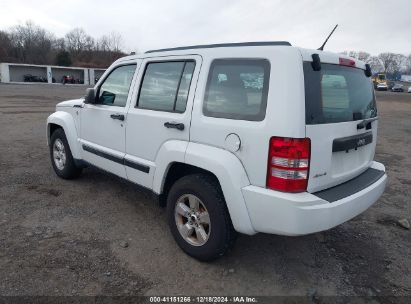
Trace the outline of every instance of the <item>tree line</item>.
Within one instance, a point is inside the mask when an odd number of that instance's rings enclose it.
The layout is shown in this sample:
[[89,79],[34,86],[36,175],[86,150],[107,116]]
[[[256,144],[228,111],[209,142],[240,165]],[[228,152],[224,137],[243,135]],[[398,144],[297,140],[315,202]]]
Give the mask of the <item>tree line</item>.
[[126,55],[121,49],[123,42],[121,35],[114,32],[96,39],[89,35],[81,28],[75,28],[68,32],[64,37],[58,38],[52,33],[46,30],[30,21],[26,23],[14,26],[4,31],[0,29],[0,62],[39,64],[66,66],[95,67],[102,68],[106,68],[115,60]]
[[[125,55],[121,49],[123,45],[123,40],[120,34],[113,32],[96,39],[89,35],[81,28],[75,28],[68,32],[64,37],[58,38],[52,33],[35,24],[31,21],[27,21],[26,23],[14,26],[5,31],[0,30],[0,62],[58,65],[63,66],[98,67],[105,68],[109,66],[113,61]],[[373,73],[385,73],[392,78],[396,78],[402,74],[407,74],[411,75],[411,53],[408,57],[402,54],[385,52],[375,56],[363,51],[344,51],[342,53],[366,62],[370,64]]]
[[389,78],[395,79],[399,78],[401,74],[411,75],[411,54],[407,56],[402,54],[387,52],[381,53],[376,56],[374,56],[366,52],[360,51],[345,51],[341,53],[351,57],[356,58],[370,64],[371,69],[373,73],[383,73],[387,74]]

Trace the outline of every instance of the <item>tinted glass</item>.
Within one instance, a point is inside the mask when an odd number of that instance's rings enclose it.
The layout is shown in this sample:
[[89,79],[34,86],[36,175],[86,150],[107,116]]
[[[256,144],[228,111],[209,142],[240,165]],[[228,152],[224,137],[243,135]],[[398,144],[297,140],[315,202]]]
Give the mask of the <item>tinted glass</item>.
[[324,74],[321,80],[322,95],[323,103],[323,108],[328,109],[332,108],[341,109],[345,109],[349,107],[349,99],[346,80],[344,76],[340,75]]
[[220,59],[212,62],[208,78],[207,87],[204,101],[203,112],[207,116],[235,119],[250,120],[263,120],[265,115],[267,99],[270,70],[269,61],[260,59],[258,60],[246,59],[240,60]]
[[190,82],[192,77],[194,66],[194,62],[162,62],[160,63],[150,63],[147,65],[139,96],[138,107],[141,108],[155,110],[184,112],[185,110]]
[[131,82],[137,65],[128,65],[119,67],[112,71],[109,75],[104,81],[99,90],[98,103],[106,105],[124,107],[126,104]]
[[375,117],[377,113],[376,105],[373,88],[371,80],[367,77],[362,69],[355,68],[331,64],[321,64],[321,71],[313,71],[312,67],[310,62],[304,62],[304,69],[306,108],[306,124],[318,124],[344,122]]

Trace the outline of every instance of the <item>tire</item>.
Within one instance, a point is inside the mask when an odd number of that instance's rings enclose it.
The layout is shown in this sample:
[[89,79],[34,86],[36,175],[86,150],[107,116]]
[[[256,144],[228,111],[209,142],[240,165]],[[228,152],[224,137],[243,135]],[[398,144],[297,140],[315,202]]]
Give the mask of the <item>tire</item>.
[[[210,261],[222,256],[234,245],[237,235],[233,227],[229,213],[219,184],[214,178],[205,174],[193,174],[182,177],[173,184],[167,196],[167,216],[169,225],[174,238],[181,249],[189,255],[201,261]],[[193,212],[190,208],[192,200],[199,199],[200,213]],[[185,217],[181,215],[181,203],[185,204],[190,212],[185,214]],[[206,242],[202,243],[205,239],[201,229],[207,234]],[[184,237],[181,230],[188,233],[189,237]],[[206,224],[206,213],[208,213],[209,225]],[[200,216],[189,216],[195,213]]]
[[[50,148],[50,153],[51,161],[53,168],[56,174],[60,177],[64,179],[73,179],[79,176],[82,172],[82,168],[76,166],[73,157],[65,134],[63,129],[59,128],[54,131],[51,136],[50,145],[49,150]],[[54,153],[57,149],[57,152],[62,152],[56,148],[61,145],[63,146],[63,150],[64,155],[60,153],[58,156],[61,161],[55,160]],[[62,161],[63,156],[65,156],[65,160]]]

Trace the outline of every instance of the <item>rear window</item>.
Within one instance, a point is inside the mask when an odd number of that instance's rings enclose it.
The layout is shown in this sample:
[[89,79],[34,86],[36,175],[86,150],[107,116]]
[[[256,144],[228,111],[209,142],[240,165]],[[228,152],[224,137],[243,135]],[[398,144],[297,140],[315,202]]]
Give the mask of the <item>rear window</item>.
[[264,59],[217,59],[212,62],[208,78],[205,96],[204,100],[203,113],[207,116],[222,118],[257,121],[263,120],[265,116],[270,70],[270,65],[268,61]]
[[370,78],[367,77],[362,69],[355,68],[331,64],[321,64],[321,71],[314,71],[310,62],[304,62],[305,97],[306,113],[306,124],[320,124],[344,122],[358,120],[375,117],[377,113],[376,105],[373,87]]

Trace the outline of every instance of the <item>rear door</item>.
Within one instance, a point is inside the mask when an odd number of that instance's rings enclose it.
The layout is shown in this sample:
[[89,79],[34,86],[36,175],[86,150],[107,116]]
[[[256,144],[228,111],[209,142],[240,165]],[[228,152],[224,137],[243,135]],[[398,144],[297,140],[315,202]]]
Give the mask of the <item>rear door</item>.
[[[311,141],[311,155],[308,191],[314,192],[334,186],[356,177],[367,169],[373,160],[375,151],[377,136],[377,112],[374,93],[371,78],[367,77],[364,70],[360,68],[333,63],[321,62],[321,71],[314,71],[310,62],[304,62],[305,101],[306,113],[306,135]],[[346,59],[342,63],[356,64]]]
[[147,188],[151,188],[155,169],[157,153],[166,142],[174,140],[185,142],[189,142],[191,114],[198,74],[201,66],[201,57],[194,55],[188,56],[175,56],[152,58],[145,59],[137,82],[139,84],[135,91],[134,97],[127,116],[125,165],[128,179]]

